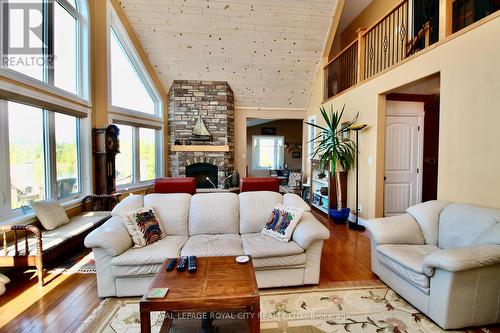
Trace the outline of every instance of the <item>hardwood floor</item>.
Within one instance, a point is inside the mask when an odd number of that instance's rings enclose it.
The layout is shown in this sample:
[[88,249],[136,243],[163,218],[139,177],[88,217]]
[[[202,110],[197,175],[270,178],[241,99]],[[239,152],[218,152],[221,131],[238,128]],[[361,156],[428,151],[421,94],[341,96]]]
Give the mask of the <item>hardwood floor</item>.
[[[36,276],[20,271],[13,271],[8,274],[12,281],[7,286],[7,291],[0,299],[0,332],[74,332],[99,304],[101,300],[97,295],[95,274],[50,275],[46,277],[47,284],[41,289],[37,286]],[[375,284],[379,283],[376,276],[371,273],[370,266],[370,242],[367,232],[357,232],[349,230],[347,226],[334,225],[325,218],[318,214],[318,219],[328,227],[331,232],[331,238],[324,243],[321,267],[320,283],[318,288],[341,286]]]

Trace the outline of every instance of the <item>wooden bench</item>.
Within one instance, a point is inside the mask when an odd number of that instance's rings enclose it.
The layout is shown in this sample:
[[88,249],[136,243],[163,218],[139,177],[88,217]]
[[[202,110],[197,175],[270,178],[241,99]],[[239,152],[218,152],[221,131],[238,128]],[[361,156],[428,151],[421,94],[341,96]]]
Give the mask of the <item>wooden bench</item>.
[[98,227],[111,217],[109,211],[102,211],[100,212],[84,212],[77,216],[71,218],[70,222],[53,230],[45,230],[39,225],[12,225],[0,226],[0,232],[3,236],[3,248],[0,252],[0,267],[36,267],[39,287],[44,285],[43,276],[43,270],[44,264],[66,253],[71,249],[82,244],[84,239],[90,232]]

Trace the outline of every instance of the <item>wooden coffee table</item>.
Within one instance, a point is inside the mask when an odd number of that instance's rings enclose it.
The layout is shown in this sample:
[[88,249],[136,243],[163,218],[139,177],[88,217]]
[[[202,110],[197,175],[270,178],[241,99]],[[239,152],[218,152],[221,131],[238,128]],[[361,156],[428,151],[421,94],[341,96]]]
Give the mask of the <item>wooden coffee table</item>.
[[[172,314],[182,312],[195,312],[199,313],[210,312],[240,310],[246,310],[250,332],[260,332],[260,321],[259,317],[260,307],[259,292],[251,259],[247,264],[240,264],[235,261],[235,257],[197,257],[197,269],[195,273],[171,271],[167,273],[166,268],[168,260],[164,262],[145,295],[140,302],[141,333],[147,333],[151,331],[150,311],[167,311],[166,317],[160,332],[168,332],[173,318]],[[147,299],[146,296],[152,288],[170,288],[164,299]]]

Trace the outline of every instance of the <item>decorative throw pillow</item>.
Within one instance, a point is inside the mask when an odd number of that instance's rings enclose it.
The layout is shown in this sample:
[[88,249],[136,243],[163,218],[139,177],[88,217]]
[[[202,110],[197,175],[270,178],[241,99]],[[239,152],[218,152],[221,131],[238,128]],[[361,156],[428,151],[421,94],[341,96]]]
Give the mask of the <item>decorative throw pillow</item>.
[[60,226],[70,222],[70,220],[67,215],[63,207],[57,202],[53,200],[47,200],[43,201],[38,201],[31,204],[34,211],[38,219],[42,225],[46,230],[51,230],[55,229]]
[[128,218],[124,217],[123,220],[126,227],[136,247],[142,247],[151,244],[164,237],[165,235],[162,230],[156,214],[153,208],[142,208],[128,214]]
[[262,234],[264,234],[285,242],[289,242],[295,228],[300,221],[303,214],[304,210],[300,208],[292,207],[285,206],[279,203],[274,209],[268,221],[262,230]]

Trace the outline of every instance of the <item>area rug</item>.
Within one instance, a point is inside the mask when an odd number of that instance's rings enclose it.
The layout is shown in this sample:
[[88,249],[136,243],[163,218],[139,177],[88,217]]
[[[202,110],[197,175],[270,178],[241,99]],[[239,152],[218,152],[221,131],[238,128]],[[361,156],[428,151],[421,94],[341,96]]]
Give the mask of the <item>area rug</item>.
[[84,274],[96,274],[96,269],[95,262],[93,254],[90,249],[86,249],[58,263],[52,267],[47,268],[48,272],[52,274],[62,274],[64,275],[77,273]]
[[[386,332],[399,333],[421,333],[444,332],[435,324],[410,305],[392,290],[385,287],[363,287],[365,288],[329,289],[278,293],[274,292],[261,292],[261,332],[272,333],[355,332],[378,333]],[[110,298],[103,301],[100,305],[82,326],[79,332],[139,332],[139,298]],[[219,328],[218,332],[246,332],[246,325],[240,313],[220,314],[213,323]],[[174,320],[170,332],[175,333],[199,332],[200,326],[200,320],[195,314],[189,315],[183,314],[181,319]],[[156,312],[151,315],[152,332],[158,332],[163,321],[164,313]]]

